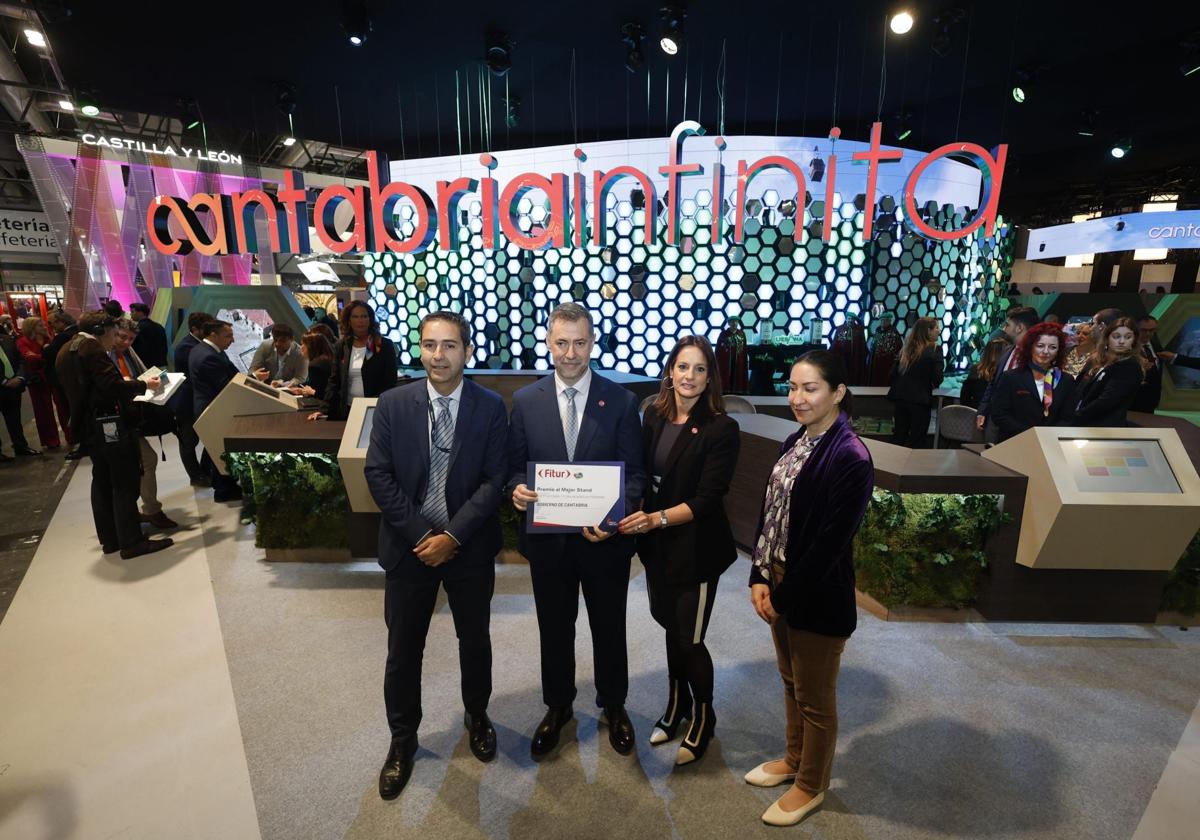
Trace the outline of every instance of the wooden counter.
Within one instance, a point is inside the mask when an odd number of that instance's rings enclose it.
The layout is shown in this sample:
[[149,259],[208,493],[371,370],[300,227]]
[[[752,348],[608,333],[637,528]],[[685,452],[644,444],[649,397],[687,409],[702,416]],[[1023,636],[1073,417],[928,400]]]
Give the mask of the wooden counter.
[[312,421],[306,420],[310,412],[306,410],[292,414],[244,415],[233,418],[227,429],[225,437],[227,452],[277,452],[322,453],[336,456],[345,428],[345,422],[324,420]]

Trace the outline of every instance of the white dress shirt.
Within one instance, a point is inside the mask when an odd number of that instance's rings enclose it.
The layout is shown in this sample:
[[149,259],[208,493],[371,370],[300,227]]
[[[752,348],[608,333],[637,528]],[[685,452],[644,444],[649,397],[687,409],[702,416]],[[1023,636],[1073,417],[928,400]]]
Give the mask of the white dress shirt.
[[584,413],[592,379],[592,372],[590,367],[575,385],[567,386],[556,372],[554,376],[559,412],[565,440],[567,435],[567,415],[569,399],[563,393],[567,387],[572,387],[576,389],[575,401],[577,421],[576,428],[577,432],[582,429]]
[[[434,415],[440,409],[436,400],[442,398],[441,394],[436,391],[431,382],[426,381],[429,400],[432,411],[428,412],[428,420],[427,424],[429,436],[429,440],[431,451],[433,444],[432,436]],[[457,418],[465,380],[460,380],[459,384],[449,396],[450,402],[448,409],[454,430],[457,426]]]

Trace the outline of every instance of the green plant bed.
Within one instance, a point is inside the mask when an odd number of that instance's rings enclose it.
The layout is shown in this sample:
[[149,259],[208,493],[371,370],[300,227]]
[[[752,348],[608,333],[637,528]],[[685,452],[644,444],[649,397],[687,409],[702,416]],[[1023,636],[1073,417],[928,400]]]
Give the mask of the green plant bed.
[[334,457],[317,453],[239,453],[230,457],[231,472],[252,489],[252,504],[243,510],[243,517],[256,525],[256,547],[271,549],[322,548],[336,549],[349,547],[346,523],[347,498],[339,467]]
[[1170,574],[1164,588],[1161,609],[1165,611],[1177,612],[1190,616],[1200,613],[1200,531],[1191,542]]
[[987,565],[986,542],[997,527],[1009,517],[1001,511],[999,495],[901,494],[876,489],[853,547],[857,586],[887,607],[962,608],[975,603],[979,577]]

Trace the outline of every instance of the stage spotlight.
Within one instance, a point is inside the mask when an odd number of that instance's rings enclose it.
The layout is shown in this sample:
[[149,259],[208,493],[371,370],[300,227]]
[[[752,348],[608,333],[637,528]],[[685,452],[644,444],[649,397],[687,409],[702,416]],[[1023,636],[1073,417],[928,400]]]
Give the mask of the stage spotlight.
[[1124,220],[1120,220],[1115,224],[1115,229],[1119,232],[1124,230],[1126,224]]
[[363,45],[372,29],[372,22],[369,16],[365,0],[343,0],[343,27],[350,42],[354,47]]
[[505,118],[506,124],[509,128],[514,128],[519,124],[521,100],[520,96],[510,95],[506,103],[506,114]]
[[43,48],[47,46],[47,44],[43,35],[40,31],[33,29],[25,29],[23,34],[24,34],[28,42],[34,47]]
[[963,8],[954,7],[938,13],[933,18],[934,33],[931,44],[931,48],[936,55],[943,58],[948,55],[953,45],[953,29],[966,20],[966,12]]
[[645,193],[640,189],[634,188],[630,194],[631,205],[633,209],[643,209],[645,206]]
[[488,36],[488,46],[484,62],[491,74],[499,78],[504,77],[512,67],[512,60],[511,53],[514,45],[505,34],[494,34]]
[[914,23],[914,19],[911,13],[907,10],[903,10],[894,14],[890,20],[890,28],[893,33],[900,35],[908,33],[912,28]]
[[1091,110],[1085,110],[1080,113],[1077,124],[1076,133],[1081,136],[1090,137],[1095,136],[1096,123],[1098,112]]
[[894,130],[896,141],[902,141],[909,137],[912,133],[912,114],[908,112],[896,115],[896,125]]
[[640,24],[632,22],[621,25],[622,43],[626,45],[628,49],[625,65],[626,70],[631,73],[636,73],[640,71],[644,63],[644,55],[641,49],[641,45],[645,37],[644,30]]
[[1121,159],[1128,155],[1132,148],[1132,144],[1129,139],[1124,138],[1114,143],[1110,149],[1111,156],[1116,159]]
[[683,22],[686,17],[686,10],[679,6],[665,6],[660,10],[660,14],[664,21],[666,28],[660,40],[660,47],[666,55],[676,56],[682,47],[684,41]]
[[77,97],[80,110],[86,117],[97,117],[100,113],[100,108],[91,95]]
[[822,181],[825,171],[826,166],[822,158],[818,157],[814,157],[810,164],[810,180],[814,183]]
[[63,110],[69,112],[74,111],[74,104],[70,100],[64,99],[58,102],[59,107]]

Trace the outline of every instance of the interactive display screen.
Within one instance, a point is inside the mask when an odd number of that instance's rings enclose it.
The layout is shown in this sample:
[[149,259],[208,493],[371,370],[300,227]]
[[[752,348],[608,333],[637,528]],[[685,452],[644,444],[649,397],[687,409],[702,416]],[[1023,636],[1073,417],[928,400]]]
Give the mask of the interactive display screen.
[[373,424],[373,417],[375,410],[375,406],[369,406],[366,410],[362,426],[359,433],[357,445],[359,449],[364,449],[368,448]]
[[[1191,317],[1184,324],[1171,343],[1170,350],[1184,356],[1195,357],[1200,355],[1200,317]],[[1170,365],[1166,367],[1176,387],[1182,389],[1200,389],[1200,370],[1194,369],[1179,365]]]
[[1158,441],[1149,440],[1080,439],[1062,438],[1059,442],[1077,489],[1082,492],[1127,493],[1183,493]]
[[250,377],[245,380],[246,385],[256,390],[269,395],[275,398],[279,398],[281,394],[280,390],[270,386],[257,380],[252,377]]

